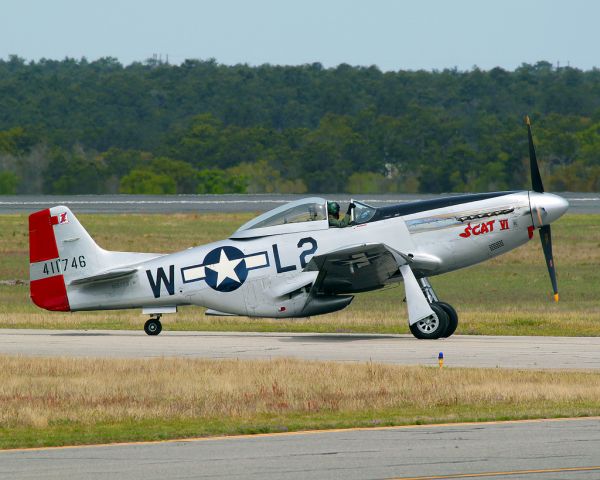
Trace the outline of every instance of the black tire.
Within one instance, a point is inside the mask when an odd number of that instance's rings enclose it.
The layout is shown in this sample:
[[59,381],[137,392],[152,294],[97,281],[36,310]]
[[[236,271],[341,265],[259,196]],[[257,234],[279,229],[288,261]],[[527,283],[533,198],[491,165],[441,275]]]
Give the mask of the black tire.
[[410,326],[410,330],[415,337],[419,339],[437,339],[442,337],[447,330],[449,321],[447,312],[435,303],[430,305],[434,313],[434,315],[418,322]]
[[458,315],[455,309],[449,304],[445,302],[434,302],[438,305],[445,311],[448,316],[449,320],[448,326],[446,331],[442,337],[445,338],[449,337],[454,334],[457,328],[458,324]]
[[151,336],[155,336],[160,334],[162,330],[162,325],[159,319],[152,318],[147,321],[146,321],[144,326],[144,330],[146,334]]

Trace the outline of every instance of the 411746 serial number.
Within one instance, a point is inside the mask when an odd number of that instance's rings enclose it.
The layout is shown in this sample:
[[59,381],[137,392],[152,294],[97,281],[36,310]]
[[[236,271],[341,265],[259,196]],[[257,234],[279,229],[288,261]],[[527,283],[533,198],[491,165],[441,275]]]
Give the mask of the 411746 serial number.
[[69,269],[77,269],[86,267],[86,261],[85,256],[81,255],[81,256],[69,258],[59,259],[44,263],[43,270],[44,275],[48,275],[66,272]]

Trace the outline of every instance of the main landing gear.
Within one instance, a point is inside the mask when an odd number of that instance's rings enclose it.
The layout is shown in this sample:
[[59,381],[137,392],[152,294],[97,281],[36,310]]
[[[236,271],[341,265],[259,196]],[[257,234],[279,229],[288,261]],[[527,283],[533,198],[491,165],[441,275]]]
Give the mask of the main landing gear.
[[155,336],[161,333],[162,329],[162,325],[160,321],[161,314],[157,314],[156,316],[151,318],[145,322],[144,326],[144,330],[146,334],[151,336]]
[[417,280],[434,313],[434,315],[419,321],[409,327],[415,337],[421,339],[434,339],[450,337],[455,331],[458,325],[458,315],[454,308],[449,304],[439,300],[427,278],[424,277]]

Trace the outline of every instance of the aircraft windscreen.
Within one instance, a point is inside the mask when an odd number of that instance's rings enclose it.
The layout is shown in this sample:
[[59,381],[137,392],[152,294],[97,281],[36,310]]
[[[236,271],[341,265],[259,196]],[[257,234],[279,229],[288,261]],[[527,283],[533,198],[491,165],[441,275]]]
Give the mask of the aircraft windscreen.
[[374,215],[376,211],[375,208],[361,202],[355,201],[356,208],[354,210],[354,223],[357,224],[367,223]]

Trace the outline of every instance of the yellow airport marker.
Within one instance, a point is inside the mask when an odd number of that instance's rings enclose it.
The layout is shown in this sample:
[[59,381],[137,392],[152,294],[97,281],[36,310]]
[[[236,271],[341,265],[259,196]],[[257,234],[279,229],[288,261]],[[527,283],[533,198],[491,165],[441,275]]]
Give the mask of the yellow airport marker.
[[444,357],[443,352],[439,352],[438,358],[439,368],[441,369],[443,366],[444,361]]

